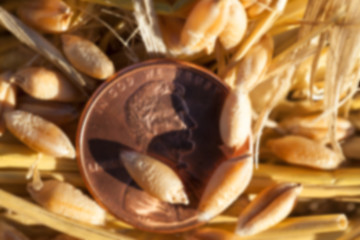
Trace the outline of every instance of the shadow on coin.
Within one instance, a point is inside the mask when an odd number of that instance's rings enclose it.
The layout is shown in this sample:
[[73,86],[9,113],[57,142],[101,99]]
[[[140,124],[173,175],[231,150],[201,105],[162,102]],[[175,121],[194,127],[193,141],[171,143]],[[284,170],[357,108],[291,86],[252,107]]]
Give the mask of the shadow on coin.
[[100,139],[89,139],[89,146],[90,152],[96,163],[101,166],[103,170],[115,178],[124,183],[128,185],[131,180],[131,178],[124,167],[120,159],[119,155],[121,151],[125,150],[129,150],[129,147],[118,142]]
[[[186,162],[184,166],[175,161],[178,159],[180,150],[174,147],[173,143],[178,136],[182,134],[181,131],[174,131],[154,137],[148,149],[150,155],[157,156],[166,164],[179,173],[180,178],[184,181],[188,191],[191,191],[196,203],[198,201],[199,195],[198,189],[203,187],[203,182],[196,177],[195,173],[191,173]],[[123,165],[119,156],[121,151],[128,150],[132,150],[129,147],[118,142],[101,139],[89,139],[89,145],[90,151],[93,158],[100,167],[107,173],[124,184],[136,189],[136,191],[141,191],[141,189],[132,179]],[[178,147],[181,149],[191,151],[192,145],[185,141],[183,141],[183,145]]]

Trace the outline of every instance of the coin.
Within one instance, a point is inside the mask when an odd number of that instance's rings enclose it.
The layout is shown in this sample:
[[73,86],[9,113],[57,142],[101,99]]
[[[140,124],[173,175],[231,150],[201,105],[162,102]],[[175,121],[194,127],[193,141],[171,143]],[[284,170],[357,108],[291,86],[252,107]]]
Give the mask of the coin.
[[[126,68],[104,83],[95,92],[87,104],[81,116],[76,140],[79,168],[89,191],[97,201],[111,213],[118,218],[137,228],[148,231],[169,233],[183,231],[201,225],[196,219],[196,210],[202,193],[209,178],[219,164],[226,159],[221,150],[222,143],[219,132],[219,117],[228,90],[214,74],[200,67],[188,63],[165,59],[158,59],[137,64]],[[163,202],[151,196],[142,190],[131,178],[122,164],[120,157],[121,152],[129,149],[154,157],[162,161],[176,171],[183,182],[190,200],[190,205],[172,204]]]

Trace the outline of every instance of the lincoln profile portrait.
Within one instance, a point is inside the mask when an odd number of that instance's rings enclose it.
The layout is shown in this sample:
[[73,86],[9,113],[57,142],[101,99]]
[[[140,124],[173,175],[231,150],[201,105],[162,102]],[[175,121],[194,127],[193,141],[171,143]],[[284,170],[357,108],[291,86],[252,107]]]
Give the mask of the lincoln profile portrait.
[[125,104],[126,122],[131,132],[135,137],[135,141],[138,146],[143,152],[147,152],[151,151],[161,153],[163,156],[177,164],[181,163],[182,156],[191,152],[194,150],[195,144],[192,138],[192,131],[196,126],[195,121],[191,118],[188,107],[184,99],[185,89],[182,85],[173,82],[159,81],[150,81],[138,88],[127,100]]

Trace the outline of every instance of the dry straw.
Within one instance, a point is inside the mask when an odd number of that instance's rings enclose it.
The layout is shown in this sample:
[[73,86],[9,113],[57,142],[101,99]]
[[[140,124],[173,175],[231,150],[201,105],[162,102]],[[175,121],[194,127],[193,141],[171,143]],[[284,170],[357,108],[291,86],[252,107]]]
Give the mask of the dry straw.
[[[317,55],[320,55],[326,40],[329,44],[329,51],[332,53],[328,55],[325,79],[325,103],[324,108],[330,112],[330,119],[329,138],[332,146],[337,153],[341,156],[341,150],[336,138],[337,115],[340,101],[340,94],[344,91],[348,91],[351,97],[355,92],[348,89],[349,81],[354,81],[349,74],[354,71],[356,76],[354,86],[359,81],[360,71],[354,68],[358,58],[359,48],[360,32],[353,27],[358,23],[359,9],[355,7],[359,4],[359,1],[349,1],[345,6],[342,1],[337,0],[327,1],[322,0],[315,3],[317,4],[308,4],[304,17],[304,21],[323,22],[329,22],[333,25],[328,30],[322,33],[317,44]],[[300,31],[300,37],[305,36],[315,27],[311,25],[304,25]],[[315,57],[314,67],[316,65],[319,58]]]
[[[354,204],[359,202],[360,169],[355,163],[347,160],[345,169],[337,166],[343,160],[342,149],[346,157],[359,158],[356,149],[357,137],[346,141],[341,149],[338,140],[349,136],[353,129],[346,119],[343,123],[340,117],[356,116],[350,102],[357,91],[360,77],[359,56],[359,1],[323,0],[315,1],[287,0],[245,0],[199,1],[221,6],[210,11],[208,16],[217,15],[205,22],[193,21],[194,25],[204,27],[201,38],[195,36],[195,44],[176,45],[181,42],[180,31],[169,31],[169,26],[180,30],[188,18],[197,20],[198,16],[187,18],[195,2],[188,0],[168,1],[106,0],[67,0],[72,12],[55,10],[50,17],[56,17],[58,13],[66,15],[65,28],[71,28],[71,34],[85,36],[92,41],[97,38],[102,49],[106,49],[112,60],[124,55],[123,50],[139,53],[146,51],[149,56],[170,54],[202,65],[217,72],[221,77],[226,76],[225,82],[237,89],[241,88],[250,97],[253,114],[252,135],[250,129],[250,117],[242,120],[241,126],[248,125],[245,132],[237,131],[236,137],[242,134],[242,141],[228,142],[228,136],[222,138],[229,148],[239,145],[251,133],[256,146],[254,158],[258,160],[258,154],[269,162],[260,164],[252,176],[251,166],[230,158],[218,167],[204,192],[200,205],[207,210],[206,220],[217,215],[233,202],[234,209],[228,211],[233,214],[250,205],[247,195],[234,200],[247,186],[247,180],[251,181],[245,192],[257,194],[270,185],[286,182],[295,182],[304,185],[299,197],[310,202],[313,198],[329,199]],[[185,235],[191,239],[238,239],[233,234],[237,218],[220,216],[214,218],[205,229],[200,228],[185,234],[164,235],[143,232],[124,225],[121,221],[108,216],[105,228],[90,226],[59,216],[24,200],[29,196],[25,191],[27,169],[32,167],[34,162],[40,158],[37,168],[41,170],[44,178],[66,181],[77,187],[85,188],[75,162],[43,154],[41,155],[25,146],[5,132],[0,141],[0,205],[10,211],[2,212],[0,218],[26,225],[19,230],[34,229],[32,236],[39,237],[56,236],[52,229],[74,236],[91,240],[104,239],[183,239]],[[57,48],[59,38],[55,35],[41,35],[8,13],[15,12],[21,1],[4,1],[0,10],[0,49],[1,69],[16,71],[23,66],[48,65],[41,56],[55,66],[85,95],[95,87],[94,83],[85,78],[65,59]],[[331,145],[321,147],[337,154],[324,155],[327,160],[335,159],[329,170],[314,169],[293,165],[286,165],[273,161],[260,141],[262,134],[269,141],[282,137],[285,132],[306,136]],[[320,239],[318,234],[324,233],[331,238],[335,238],[347,228],[347,218],[343,214],[306,216],[286,219],[270,229],[244,239]],[[319,151],[311,152],[308,144],[300,157],[316,156],[315,162],[307,165],[329,169],[328,162],[320,161]],[[258,48],[265,35],[274,42],[274,50],[269,48],[262,52]],[[245,24],[233,24],[247,19],[243,10],[238,10],[239,15],[232,15],[239,6],[240,1],[246,12],[253,18]],[[248,73],[256,71],[252,81],[245,88],[243,78],[249,79]],[[157,20],[159,13],[168,25],[162,26],[162,35]],[[258,229],[267,227],[265,214],[256,221],[261,223]],[[345,234],[342,239],[353,239],[359,231],[354,227],[353,234]],[[302,116],[316,114],[316,118],[304,123]],[[39,224],[49,227],[37,232],[32,226]],[[188,56],[181,53],[189,45],[192,53]],[[228,33],[233,27],[238,27],[237,36]],[[113,40],[113,35],[124,44],[121,48]],[[42,12],[36,9],[34,17],[43,18]],[[36,52],[21,49],[21,42]],[[252,64],[258,57],[265,60],[257,65]],[[230,108],[222,118],[228,123]],[[302,118],[297,120],[287,119],[290,115]],[[64,120],[63,128],[68,128],[70,124]],[[234,132],[232,127],[220,132]],[[14,36],[6,36],[6,30],[10,31]],[[73,13],[73,22],[67,21]],[[55,105],[49,104],[50,108],[58,109]],[[176,17],[175,25],[169,22]],[[329,54],[323,56],[324,48]],[[169,43],[175,35],[176,41]],[[104,39],[98,39],[105,32]],[[293,102],[296,95],[299,102]],[[32,59],[27,62],[20,58]],[[285,150],[293,150],[293,145]],[[315,146],[321,143],[310,142]],[[265,199],[261,204],[269,203]],[[318,90],[325,90],[319,95]],[[270,125],[274,130],[268,131]],[[228,197],[230,191],[234,196]],[[27,103],[26,99],[19,102]]]
[[[294,217],[288,218],[269,229],[263,232],[256,235],[242,238],[240,239],[269,239],[273,238],[275,239],[280,238],[289,239],[299,235],[303,236],[314,235],[321,233],[328,233],[341,231],[345,230],[348,226],[348,220],[345,214],[328,214],[326,215],[317,215],[301,217]],[[231,232],[233,231],[237,221],[237,218],[233,218],[229,217],[224,218],[221,216],[218,220],[213,222],[209,224],[209,227],[223,229]]]
[[255,170],[254,175],[256,177],[268,177],[276,181],[285,182],[298,182],[307,185],[330,186],[355,186],[360,185],[360,168],[354,167],[341,168],[330,171],[326,171],[318,170],[307,168],[303,168],[295,166],[285,166],[270,164],[260,164],[258,169]]
[[46,58],[61,70],[64,74],[68,76],[71,81],[73,81],[76,86],[78,86],[80,91],[85,95],[88,95],[84,90],[84,86],[90,89],[94,87],[88,82],[71,66],[58,49],[54,47],[51,43],[38,33],[25,25],[15,17],[8,13],[4,8],[0,7],[0,23],[16,36],[19,40]]
[[160,30],[155,13],[154,7],[153,6],[152,1],[148,0],[142,1],[138,0],[134,0],[134,15],[138,23],[138,26],[148,54],[153,57],[160,56],[164,55],[167,52],[166,47],[162,39]]
[[[16,169],[26,169],[30,167],[33,163],[33,162],[39,158],[39,153],[32,150],[25,146],[20,144],[16,144],[0,143],[0,168],[3,169],[9,168]],[[38,166],[38,170],[59,171],[68,171],[77,172],[77,166],[76,162],[58,158],[44,154],[41,155],[41,160]]]
[[[41,173],[43,178],[46,179],[55,179],[59,181],[66,181],[74,185],[75,186],[85,188],[84,182],[82,180],[78,173],[64,172],[46,171],[42,171]],[[0,184],[6,185],[7,184],[12,185],[12,184],[16,185],[17,184],[25,185],[28,181],[26,178],[27,174],[28,176],[28,171],[22,170],[0,170]]]
[[284,9],[287,3],[287,0],[277,0],[273,1],[270,7],[271,7],[271,11],[266,12],[265,14],[258,19],[256,26],[249,36],[246,39],[240,46],[230,61],[230,63],[228,69],[232,68],[236,63],[237,62],[242,59],[249,50],[269,29],[278,17],[280,16]]
[[0,206],[4,207],[12,211],[17,212],[21,209],[21,214],[31,218],[44,225],[52,228],[62,232],[65,232],[70,235],[82,239],[85,235],[88,240],[116,240],[120,239],[127,240],[134,240],[134,238],[128,237],[122,234],[116,233],[111,232],[102,228],[94,226],[89,227],[89,225],[80,223],[77,221],[66,218],[61,216],[54,213],[51,213],[41,207],[35,205],[16,196],[2,190],[0,190]]

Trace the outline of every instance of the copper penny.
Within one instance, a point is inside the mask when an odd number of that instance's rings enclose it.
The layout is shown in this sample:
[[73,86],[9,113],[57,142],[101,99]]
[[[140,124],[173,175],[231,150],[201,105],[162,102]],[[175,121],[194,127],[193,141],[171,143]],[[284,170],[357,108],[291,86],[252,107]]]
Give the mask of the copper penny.
[[[139,229],[156,232],[180,232],[201,225],[196,219],[196,210],[202,193],[209,178],[215,169],[225,158],[220,148],[222,144],[219,133],[219,116],[228,90],[213,73],[191,64],[178,61],[163,59],[158,59],[145,62],[131,66],[121,71],[109,80],[101,85],[88,102],[82,115],[78,129],[77,142],[78,163],[83,177],[90,192],[97,201],[110,212],[117,217]],[[190,200],[190,205],[170,204],[159,200],[147,194],[133,181],[122,164],[120,157],[121,151],[129,149],[149,155],[162,161],[175,170],[183,181]]]

